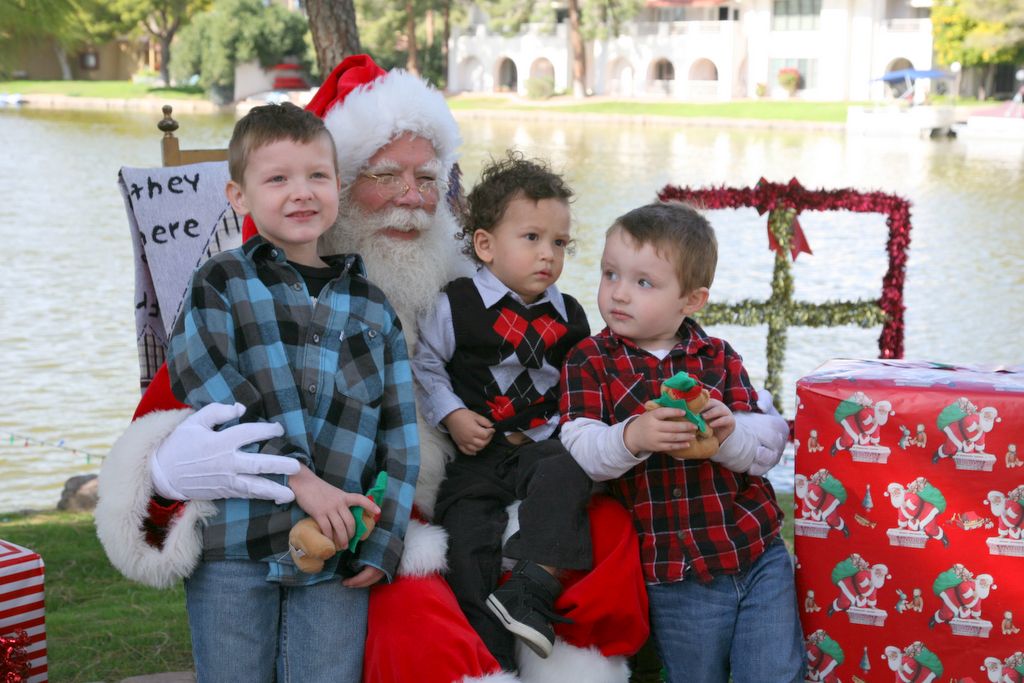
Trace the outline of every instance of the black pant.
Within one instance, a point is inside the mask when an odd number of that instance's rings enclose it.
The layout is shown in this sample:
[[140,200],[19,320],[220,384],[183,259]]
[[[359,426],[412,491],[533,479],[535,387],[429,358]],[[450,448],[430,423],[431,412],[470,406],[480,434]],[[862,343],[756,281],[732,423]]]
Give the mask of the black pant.
[[[563,569],[590,569],[592,560],[589,520],[586,509],[594,484],[556,438],[514,446],[497,433],[491,443],[474,456],[460,454],[448,465],[435,508],[435,518],[449,533],[447,579],[470,623],[504,669],[515,671],[514,638],[485,605],[486,598],[498,586],[503,555]],[[508,521],[506,507],[517,499],[522,501],[519,510],[520,530],[502,547],[501,539]]]

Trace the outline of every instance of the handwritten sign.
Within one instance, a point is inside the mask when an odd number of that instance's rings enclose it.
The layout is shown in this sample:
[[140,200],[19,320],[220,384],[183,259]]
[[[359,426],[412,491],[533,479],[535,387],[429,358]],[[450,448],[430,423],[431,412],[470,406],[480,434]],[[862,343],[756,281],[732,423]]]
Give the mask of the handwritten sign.
[[183,166],[154,168],[121,168],[118,181],[128,216],[135,261],[135,313],[140,365],[140,379],[143,390],[163,362],[168,336],[180,311],[185,292],[195,269],[212,255],[241,245],[241,219],[230,209],[223,190],[229,178],[226,162],[208,162]]

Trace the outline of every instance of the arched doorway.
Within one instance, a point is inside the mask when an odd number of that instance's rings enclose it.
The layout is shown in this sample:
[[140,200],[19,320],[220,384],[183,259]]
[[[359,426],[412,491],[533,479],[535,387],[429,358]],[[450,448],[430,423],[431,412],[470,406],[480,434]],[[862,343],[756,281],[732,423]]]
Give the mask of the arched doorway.
[[458,73],[458,81],[459,87],[462,91],[479,92],[484,89],[484,67],[478,58],[472,56],[465,59],[459,64]]
[[500,92],[517,92],[518,88],[518,83],[517,70],[514,62],[508,58],[502,58],[499,63],[498,67],[497,82],[496,90]]
[[671,94],[675,77],[673,64],[667,59],[662,58],[654,61],[651,65],[648,75],[648,91],[666,94]]
[[713,62],[708,59],[702,58],[694,61],[689,70],[688,79],[692,81],[718,81],[718,73],[717,68]]
[[609,69],[608,94],[622,96],[632,96],[634,93],[634,70],[632,65],[628,59],[620,57],[613,62]]
[[690,66],[686,85],[686,97],[692,99],[715,99],[718,94],[718,71],[716,66],[711,60],[704,58],[696,59]]
[[555,77],[555,72],[552,64],[547,58],[537,58],[532,64],[530,70],[530,78],[535,79],[547,79],[554,83]]
[[[888,93],[895,98],[909,98],[913,96],[913,87],[912,83],[908,78],[894,81],[888,81],[885,83]],[[891,72],[914,68],[913,64],[909,59],[900,57],[891,60],[885,69],[886,74]]]

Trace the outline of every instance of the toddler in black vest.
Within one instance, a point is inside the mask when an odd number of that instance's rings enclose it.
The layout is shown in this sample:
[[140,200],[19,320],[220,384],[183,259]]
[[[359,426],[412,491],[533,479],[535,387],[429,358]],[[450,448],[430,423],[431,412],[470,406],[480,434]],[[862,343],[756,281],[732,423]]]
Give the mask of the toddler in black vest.
[[[569,201],[574,195],[563,179],[543,164],[510,152],[506,158],[490,163],[468,197],[468,215],[464,232],[465,250],[480,266],[475,276],[450,282],[431,311],[418,320],[420,335],[412,365],[424,419],[449,431],[460,452],[447,468],[435,509],[435,519],[449,532],[448,580],[467,618],[504,669],[515,670],[514,636],[542,657],[550,655],[554,639],[552,606],[562,587],[554,575],[557,569],[590,569],[592,555],[587,507],[593,483],[557,439],[559,370],[569,349],[590,334],[586,315],[578,302],[555,287],[571,242]],[[508,519],[505,507],[519,499],[519,530],[501,543]],[[518,560],[508,581],[498,588],[503,556]]]

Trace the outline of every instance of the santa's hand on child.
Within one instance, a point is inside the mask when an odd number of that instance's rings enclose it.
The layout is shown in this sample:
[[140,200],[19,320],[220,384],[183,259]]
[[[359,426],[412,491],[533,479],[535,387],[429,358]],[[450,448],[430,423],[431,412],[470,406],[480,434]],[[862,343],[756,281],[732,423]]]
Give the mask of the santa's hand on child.
[[281,436],[283,429],[277,422],[254,422],[237,424],[217,430],[219,426],[241,417],[246,409],[241,403],[230,404],[210,403],[185,419],[155,450],[149,462],[155,490],[162,497],[173,500],[213,500],[227,498],[253,498],[274,500],[278,505],[290,502],[296,497],[290,488],[260,475],[265,474],[294,475],[299,471],[300,461],[290,457],[240,451],[246,445]]

